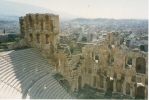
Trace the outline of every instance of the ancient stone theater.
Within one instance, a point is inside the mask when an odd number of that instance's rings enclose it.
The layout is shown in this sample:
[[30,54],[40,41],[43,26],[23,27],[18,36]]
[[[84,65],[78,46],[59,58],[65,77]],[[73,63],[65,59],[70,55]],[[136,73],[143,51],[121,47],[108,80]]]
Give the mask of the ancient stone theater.
[[[20,47],[25,48],[20,50],[13,50],[5,52],[0,53],[0,69],[1,69],[0,73],[1,78],[0,85],[0,92],[1,98],[12,98],[35,99],[75,99],[80,98],[85,99],[85,98],[108,99],[136,99],[134,98],[148,99],[148,53],[141,51],[137,49],[129,49],[124,45],[120,43],[120,37],[118,32],[109,32],[106,37],[105,41],[97,44],[93,44],[85,45],[82,49],[82,54],[72,55],[69,46],[66,44],[61,44],[59,41],[59,15],[49,14],[36,14],[28,14],[24,17],[19,17],[20,25],[21,37],[18,43]],[[91,96],[84,94],[88,92],[90,94],[94,94]],[[113,42],[111,42],[111,35],[113,38]],[[98,59],[95,58],[95,55],[98,55]],[[131,63],[127,60],[131,58]],[[113,58],[111,61],[111,55]]]

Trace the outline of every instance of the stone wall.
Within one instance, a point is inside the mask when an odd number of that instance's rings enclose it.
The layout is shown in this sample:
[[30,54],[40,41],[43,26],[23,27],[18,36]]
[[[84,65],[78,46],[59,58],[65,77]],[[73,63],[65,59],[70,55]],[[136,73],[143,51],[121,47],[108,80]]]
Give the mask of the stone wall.
[[[106,42],[96,45],[87,45],[82,48],[82,55],[71,55],[70,51],[68,46],[64,44],[59,44],[59,16],[51,14],[28,14],[24,17],[20,17],[20,28],[22,36],[27,42],[27,46],[37,48],[44,57],[49,60],[49,61],[63,77],[63,81],[67,80],[71,91],[75,91],[80,90],[87,84],[94,88],[101,89],[107,92],[110,88],[114,93],[121,93],[130,95],[133,98],[140,96],[147,99],[148,95],[148,54],[144,52],[137,50],[131,50],[127,49],[125,45],[120,45],[120,40],[119,33],[115,32],[110,32],[112,33],[107,34]],[[99,55],[98,56],[98,60],[95,60],[95,54]],[[141,95],[140,95],[139,91],[143,91]],[[131,59],[130,62],[128,62],[128,59]]]

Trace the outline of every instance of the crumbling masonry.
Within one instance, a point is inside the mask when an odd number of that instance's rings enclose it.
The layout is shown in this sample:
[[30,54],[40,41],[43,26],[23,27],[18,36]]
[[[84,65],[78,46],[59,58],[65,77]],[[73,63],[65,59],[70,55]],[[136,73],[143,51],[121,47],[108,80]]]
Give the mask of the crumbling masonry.
[[[87,45],[82,48],[82,54],[78,55],[71,55],[70,51],[68,46],[63,44],[63,45],[59,43],[59,16],[51,14],[36,14],[28,14],[24,17],[20,17],[20,29],[22,37],[22,45],[26,45],[29,47],[33,47],[37,49],[41,54],[43,56],[55,67],[58,72],[60,72],[63,77],[63,80],[66,80],[68,83],[68,88],[72,91],[80,90],[83,88],[84,84],[88,84],[92,87],[106,91],[110,89],[115,93],[119,92],[120,93],[127,94],[134,98],[137,96],[141,96],[143,98],[148,99],[148,54],[135,49],[133,50],[126,49],[125,45],[120,45],[120,40],[118,32],[112,32],[107,35],[106,42],[96,45]],[[98,60],[95,59],[95,54],[99,55],[98,56]],[[132,58],[132,62],[128,62],[128,58]],[[111,56],[115,57],[111,60]],[[111,35],[113,38],[111,41]]]

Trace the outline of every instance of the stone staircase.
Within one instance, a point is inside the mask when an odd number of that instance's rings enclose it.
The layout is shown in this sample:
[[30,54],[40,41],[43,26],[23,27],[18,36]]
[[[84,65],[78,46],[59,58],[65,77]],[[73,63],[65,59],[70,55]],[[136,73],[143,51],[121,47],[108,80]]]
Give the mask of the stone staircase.
[[49,64],[44,57],[41,56],[37,50],[33,48],[29,48],[29,49],[18,50],[16,51],[14,50],[0,53],[0,99],[71,99],[76,98],[71,93],[70,91],[68,92],[67,88],[61,86],[64,84],[60,84],[56,79],[56,77],[52,77],[57,73],[56,70],[56,69]]

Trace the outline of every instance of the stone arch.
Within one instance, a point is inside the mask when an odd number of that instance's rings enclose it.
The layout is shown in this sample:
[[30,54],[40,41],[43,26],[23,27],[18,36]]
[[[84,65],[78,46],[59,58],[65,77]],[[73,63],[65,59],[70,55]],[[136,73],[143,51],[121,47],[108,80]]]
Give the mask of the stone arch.
[[96,86],[96,76],[94,76],[93,85]]
[[46,44],[49,44],[50,43],[49,39],[49,35],[47,34],[45,35],[46,39]]
[[36,21],[36,27],[39,28],[39,24],[40,20],[38,13],[35,17]]
[[106,82],[107,80],[107,90],[113,91],[113,78],[111,77],[107,77]]
[[110,56],[110,61],[113,62],[114,62],[114,55],[112,53]]
[[48,15],[45,15],[45,29],[49,29],[50,27],[50,22],[49,24],[50,20],[50,19]]
[[121,92],[122,83],[121,80],[117,80],[116,86],[117,92]]
[[130,56],[126,56],[125,59],[125,68],[130,68],[132,65],[132,57]]
[[49,24],[50,22],[50,28],[51,32],[53,32],[53,28],[54,28],[53,24],[53,20],[50,20]]
[[146,69],[146,63],[145,58],[141,57],[138,57],[136,60],[136,71],[137,73],[141,73],[145,74],[146,72],[145,73]]
[[79,76],[78,79],[78,90],[80,91],[82,87],[82,76]]
[[29,37],[29,41],[32,42],[33,42],[33,36],[30,32]]
[[33,27],[33,20],[30,14],[29,17],[29,26],[32,27]]
[[41,39],[40,34],[35,35],[37,36],[37,43],[40,43],[41,41]]
[[100,76],[100,87],[103,88],[104,86],[104,82],[103,84],[104,80],[103,76]]
[[145,87],[143,86],[139,86],[138,88],[137,86],[137,90],[136,97],[138,99],[145,99]]
[[126,85],[126,94],[129,94],[130,96],[130,84],[128,82]]
[[114,55],[112,54],[108,54],[107,64],[112,66],[114,62]]
[[95,60],[99,61],[98,60],[99,56],[98,58],[98,53],[95,52]]

